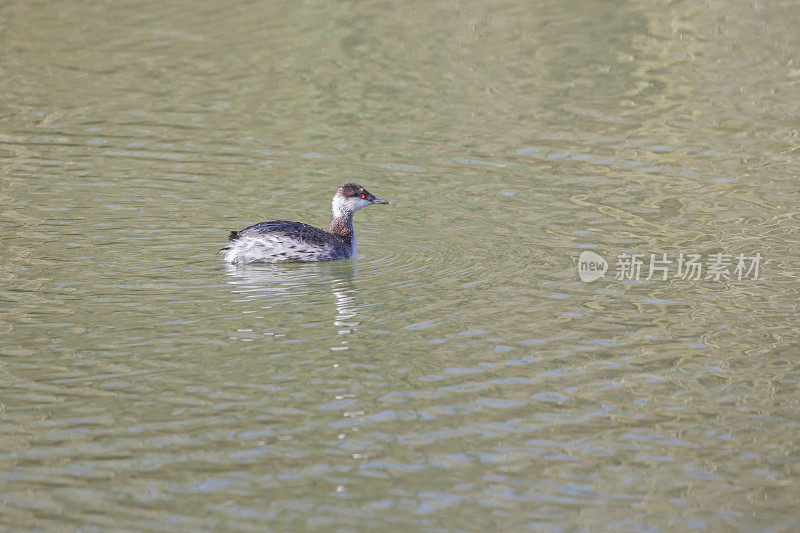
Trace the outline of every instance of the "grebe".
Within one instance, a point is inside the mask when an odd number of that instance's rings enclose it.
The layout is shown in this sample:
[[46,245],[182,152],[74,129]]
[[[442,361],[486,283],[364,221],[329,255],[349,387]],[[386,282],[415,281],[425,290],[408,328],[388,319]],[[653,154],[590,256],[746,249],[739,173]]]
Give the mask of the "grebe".
[[371,204],[389,204],[389,202],[373,195],[358,184],[349,183],[339,187],[333,198],[329,232],[303,223],[279,220],[258,223],[238,231],[232,231],[229,236],[230,243],[220,250],[226,262],[233,264],[307,262],[332,260],[351,257],[357,253],[356,240],[353,225],[353,213]]

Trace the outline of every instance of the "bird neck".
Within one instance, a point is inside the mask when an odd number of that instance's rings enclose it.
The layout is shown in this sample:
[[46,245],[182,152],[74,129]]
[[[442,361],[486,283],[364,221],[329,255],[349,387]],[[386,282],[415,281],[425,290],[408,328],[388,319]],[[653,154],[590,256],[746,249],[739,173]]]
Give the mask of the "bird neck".
[[353,213],[338,215],[332,213],[330,223],[330,233],[338,237],[350,239],[354,234],[353,221]]

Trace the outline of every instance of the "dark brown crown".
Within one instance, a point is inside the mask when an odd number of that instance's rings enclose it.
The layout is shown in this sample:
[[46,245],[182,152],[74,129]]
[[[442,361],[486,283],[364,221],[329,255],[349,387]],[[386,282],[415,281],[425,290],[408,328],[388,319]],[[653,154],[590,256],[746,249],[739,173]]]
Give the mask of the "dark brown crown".
[[354,183],[348,183],[343,185],[336,191],[346,197],[352,197],[359,196],[367,191],[361,186]]

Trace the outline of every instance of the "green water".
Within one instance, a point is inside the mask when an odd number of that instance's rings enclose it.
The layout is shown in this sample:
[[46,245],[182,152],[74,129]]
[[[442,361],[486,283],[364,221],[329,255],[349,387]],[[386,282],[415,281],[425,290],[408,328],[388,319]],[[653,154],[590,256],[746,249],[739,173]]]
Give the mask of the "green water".
[[[798,301],[800,133],[800,12],[795,1],[309,2],[11,2],[0,10],[0,529],[17,530],[303,530],[786,531],[800,528]],[[216,253],[229,232],[259,221],[286,218],[325,227],[335,188],[354,180],[393,204],[365,209],[355,216],[360,255],[340,262],[226,268]],[[730,279],[681,279],[675,272],[679,255],[699,254],[705,263],[719,253],[731,256]],[[595,251],[610,264],[604,279],[580,281],[578,255]],[[616,280],[618,257],[642,253],[642,277]],[[669,277],[646,280],[651,254],[673,260]],[[737,255],[761,256],[759,274],[733,276]]]

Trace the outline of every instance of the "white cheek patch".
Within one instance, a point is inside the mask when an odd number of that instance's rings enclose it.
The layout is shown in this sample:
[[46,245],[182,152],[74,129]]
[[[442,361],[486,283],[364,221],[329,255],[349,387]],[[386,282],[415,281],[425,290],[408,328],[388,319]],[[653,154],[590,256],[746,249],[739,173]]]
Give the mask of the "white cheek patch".
[[362,199],[359,197],[353,197],[345,198],[338,195],[334,197],[332,204],[332,214],[336,217],[342,217],[361,209],[371,204],[370,200]]
[[355,210],[359,210],[371,204],[370,200],[362,199],[360,197],[356,199],[357,201],[356,205]]
[[333,198],[332,205],[332,213],[334,217],[342,217],[346,216],[347,209],[346,202],[347,200],[343,197],[337,195]]

